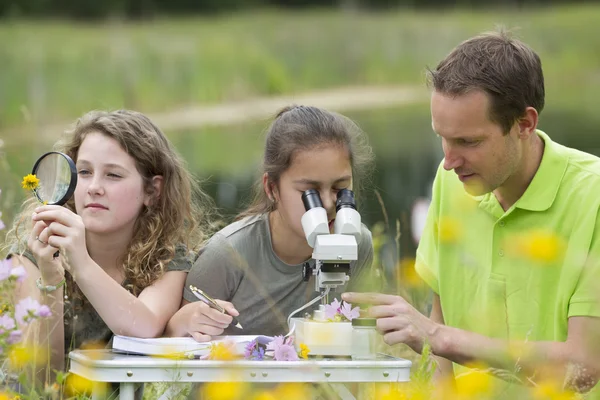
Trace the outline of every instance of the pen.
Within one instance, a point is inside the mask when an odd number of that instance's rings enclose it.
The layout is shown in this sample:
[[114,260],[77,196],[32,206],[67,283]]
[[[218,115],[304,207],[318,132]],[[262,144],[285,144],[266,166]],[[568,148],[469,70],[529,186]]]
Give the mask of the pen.
[[[217,302],[201,290],[191,284],[189,287],[191,291],[197,298],[205,303],[210,307],[222,313],[229,315],[224,308],[220,306]],[[242,326],[236,318],[236,317],[232,316],[233,319],[232,324],[238,328],[243,330]]]

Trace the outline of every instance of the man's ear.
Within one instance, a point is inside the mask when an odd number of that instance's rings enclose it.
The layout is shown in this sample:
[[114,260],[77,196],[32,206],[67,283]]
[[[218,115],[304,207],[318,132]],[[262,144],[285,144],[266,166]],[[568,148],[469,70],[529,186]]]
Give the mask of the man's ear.
[[519,128],[519,137],[524,139],[528,139],[531,135],[535,134],[538,122],[538,113],[536,109],[532,107],[527,107],[523,116],[517,121]]
[[276,202],[276,198],[277,194],[276,188],[273,182],[269,179],[269,175],[265,171],[262,178],[263,188],[268,199],[272,202]]
[[151,181],[152,189],[151,193],[146,194],[144,201],[144,205],[149,206],[155,203],[160,197],[162,193],[163,183],[163,176],[159,175],[155,175],[157,176],[153,176]]

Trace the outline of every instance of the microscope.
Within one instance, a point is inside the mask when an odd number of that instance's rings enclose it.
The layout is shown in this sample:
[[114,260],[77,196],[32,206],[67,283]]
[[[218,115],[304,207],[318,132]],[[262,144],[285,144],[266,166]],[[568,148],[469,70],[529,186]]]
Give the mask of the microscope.
[[314,276],[315,290],[322,294],[292,314],[310,306],[320,299],[321,303],[318,309],[302,318],[289,318],[289,328],[295,330],[295,346],[299,348],[300,343],[306,344],[311,349],[311,355],[322,356],[350,356],[352,327],[350,322],[329,322],[325,316],[325,305],[330,303],[329,292],[345,284],[350,280],[350,262],[358,260],[358,239],[361,233],[361,215],[357,212],[353,191],[344,188],[338,192],[336,203],[336,217],[333,223],[333,234],[330,230],[327,212],[324,208],[318,191],[311,189],[302,193],[302,200],[306,211],[302,216],[301,221],[307,242],[313,249],[312,258],[315,264],[305,263],[303,267],[303,280],[308,281]]

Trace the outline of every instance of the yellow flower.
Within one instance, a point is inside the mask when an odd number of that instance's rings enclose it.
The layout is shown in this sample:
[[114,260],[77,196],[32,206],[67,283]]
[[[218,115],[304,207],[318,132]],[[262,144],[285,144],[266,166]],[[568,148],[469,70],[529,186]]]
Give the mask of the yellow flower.
[[[80,394],[91,394],[94,387],[94,382],[75,374],[69,373],[67,376],[65,384],[65,392],[70,396],[76,396]],[[107,388],[107,384],[103,383],[101,384],[97,384],[96,388],[99,393],[106,393]]]
[[232,350],[231,346],[232,345],[224,342],[219,342],[211,345],[210,351],[208,359],[215,360],[223,360],[225,361],[234,360],[236,357]]
[[8,356],[11,364],[14,368],[21,369],[28,365],[41,365],[46,363],[47,359],[47,352],[43,351],[40,348],[34,347],[15,346],[10,349]]
[[544,381],[539,384],[533,388],[532,392],[534,399],[538,400],[571,400],[575,398],[574,394],[567,391],[563,391],[561,387],[555,382],[551,381]]
[[490,393],[493,385],[492,377],[490,374],[477,370],[472,370],[458,376],[456,380],[457,392],[461,395],[474,398],[478,398],[480,394]]
[[252,397],[252,400],[279,400],[276,398],[274,394],[267,391],[261,391],[257,393]]
[[310,350],[306,344],[302,343],[300,345],[300,357],[304,359],[308,359],[308,355],[310,352]]
[[39,185],[39,179],[33,174],[28,174],[23,178],[22,185],[23,189],[33,190],[37,188]]
[[520,242],[519,249],[522,256],[541,263],[551,263],[559,260],[563,255],[565,248],[564,240],[554,233],[549,231],[541,230],[534,230],[527,233],[525,237]]
[[212,400],[230,400],[241,399],[245,397],[246,385],[242,382],[210,382],[203,386],[203,392],[204,398]]
[[458,242],[462,235],[462,226],[460,222],[457,218],[446,216],[439,219],[437,228],[440,242],[445,243],[453,243]]
[[4,392],[0,392],[0,400],[10,400],[9,396],[5,393]]
[[279,399],[292,400],[303,400],[313,398],[311,395],[309,386],[305,384],[299,383],[284,383],[279,385],[276,389],[274,393],[275,397]]
[[415,266],[415,259],[411,257],[406,257],[401,259],[398,263],[398,276],[402,283],[403,284],[411,288],[417,288],[425,284],[416,271]]

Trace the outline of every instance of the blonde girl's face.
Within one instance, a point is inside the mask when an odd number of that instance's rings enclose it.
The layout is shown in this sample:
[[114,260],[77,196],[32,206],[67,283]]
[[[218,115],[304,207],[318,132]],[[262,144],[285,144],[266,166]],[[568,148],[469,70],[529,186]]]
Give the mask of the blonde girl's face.
[[345,147],[335,144],[330,144],[299,151],[293,156],[290,167],[280,176],[279,184],[273,188],[273,194],[277,203],[276,213],[279,213],[282,220],[294,238],[305,241],[305,237],[301,223],[301,217],[306,212],[301,198],[303,192],[309,189],[314,189],[319,192],[323,205],[327,212],[330,229],[332,229],[336,214],[335,205],[338,191],[345,188],[352,189],[352,170],[348,151]]
[[78,174],[78,180],[75,192],[75,201],[76,211],[82,218],[87,231],[99,234],[115,233],[127,230],[133,232],[133,227],[144,205],[148,205],[149,197],[144,190],[143,179],[136,167],[134,159],[123,149],[117,141],[101,133],[94,132],[86,135],[78,152],[76,165]]

